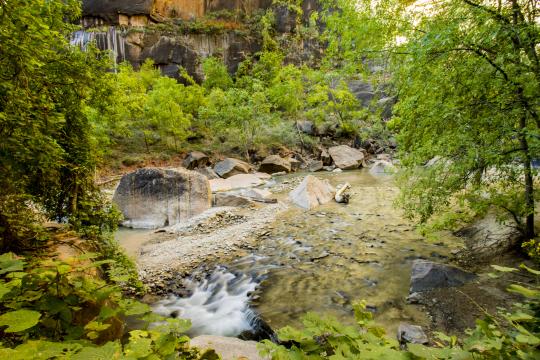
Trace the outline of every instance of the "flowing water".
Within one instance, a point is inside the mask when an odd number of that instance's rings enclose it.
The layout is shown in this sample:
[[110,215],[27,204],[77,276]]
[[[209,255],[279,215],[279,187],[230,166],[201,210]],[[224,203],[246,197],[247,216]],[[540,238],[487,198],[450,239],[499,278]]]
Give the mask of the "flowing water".
[[[436,243],[430,242],[420,236],[393,204],[398,191],[390,176],[374,177],[365,170],[339,173],[319,173],[315,176],[329,179],[334,186],[348,182],[352,187],[352,197],[348,206],[333,202],[308,211],[293,206],[279,215],[265,235],[257,240],[250,254],[216,269],[214,273],[202,281],[193,281],[187,284],[193,293],[189,298],[172,297],[155,304],[156,313],[192,318],[194,334],[237,335],[249,329],[256,320],[255,312],[274,329],[289,325],[299,325],[303,314],[309,311],[332,315],[347,323],[353,322],[352,303],[357,300],[365,299],[376,319],[392,333],[402,321],[423,325],[427,323],[425,316],[416,306],[406,304],[405,299],[408,293],[411,264],[414,259],[422,258],[443,261],[460,241],[448,234],[441,236]],[[279,178],[280,183],[293,182],[300,174]],[[278,198],[285,199],[288,189],[277,194]],[[283,188],[281,183],[273,188]]]

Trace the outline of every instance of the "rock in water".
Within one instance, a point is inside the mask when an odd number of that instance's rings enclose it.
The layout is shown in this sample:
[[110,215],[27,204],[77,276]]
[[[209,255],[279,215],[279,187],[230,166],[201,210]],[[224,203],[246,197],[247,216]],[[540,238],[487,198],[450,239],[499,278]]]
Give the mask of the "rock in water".
[[327,180],[323,181],[313,176],[308,175],[299,186],[289,193],[289,197],[294,204],[305,209],[310,209],[329,202],[333,200],[335,192],[334,188],[329,184]]
[[192,151],[194,152],[190,152],[183,162],[183,166],[188,169],[194,169],[202,167],[206,167],[209,163],[210,161],[209,157],[205,154],[201,152],[197,151]]
[[124,225],[135,228],[157,228],[176,224],[195,216],[210,208],[211,204],[211,195],[209,183],[206,177],[196,172],[182,169],[143,168],[123,176],[113,198],[113,202],[118,206],[125,218]]
[[307,169],[311,172],[315,172],[323,170],[323,161],[317,160],[309,163]]
[[408,343],[419,344],[428,344],[428,339],[426,335],[421,326],[406,324],[400,324],[398,329],[397,336],[398,341],[402,344]]
[[244,359],[257,360],[270,359],[261,356],[257,348],[257,342],[253,341],[246,341],[236,338],[211,335],[201,335],[190,340],[190,345],[202,349],[212,349],[221,356],[223,360]]
[[214,171],[220,176],[224,178],[228,178],[235,175],[242,174],[247,174],[251,170],[251,166],[247,163],[243,161],[236,159],[232,158],[228,158],[218,163],[214,166]]
[[475,274],[467,272],[456,267],[424,260],[414,260],[412,267],[410,293],[422,292],[432,290],[436,288],[441,288],[461,286],[468,282],[475,280],[477,276]]
[[291,171],[291,164],[289,160],[282,158],[278,155],[270,155],[264,159],[260,166],[259,171],[262,172],[271,174],[285,171],[287,173]]
[[343,170],[354,169],[358,168],[361,166],[364,159],[364,154],[360,150],[352,148],[346,145],[337,146],[331,147],[328,151],[334,162],[337,167]]
[[385,160],[377,160],[371,167],[369,171],[370,174],[375,175],[389,175],[394,174],[397,170],[395,166],[390,162]]

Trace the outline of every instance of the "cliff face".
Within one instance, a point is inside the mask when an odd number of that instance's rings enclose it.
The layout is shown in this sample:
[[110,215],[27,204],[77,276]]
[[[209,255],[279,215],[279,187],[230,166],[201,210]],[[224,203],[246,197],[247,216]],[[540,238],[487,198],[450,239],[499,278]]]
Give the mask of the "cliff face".
[[143,16],[150,18],[155,21],[161,21],[167,19],[181,19],[188,20],[200,18],[209,13],[225,10],[238,10],[243,12],[249,14],[259,9],[264,9],[269,8],[272,4],[272,0],[83,0],[83,17],[101,18],[106,24],[121,24],[122,17]]
[[[216,20],[208,15],[228,13],[243,14],[248,17],[257,11],[273,7],[273,0],[83,0],[83,18],[82,23],[85,30],[75,33],[71,43],[84,47],[91,41],[95,41],[101,50],[111,50],[114,60],[118,62],[128,61],[137,69],[146,59],[152,59],[165,75],[178,78],[178,71],[181,66],[198,81],[202,81],[202,72],[201,65],[204,58],[215,56],[222,58],[232,74],[245,57],[260,50],[260,41],[241,23],[229,20]],[[296,23],[295,16],[284,7],[274,7],[276,18],[276,30],[281,33],[292,32]],[[304,5],[304,22],[308,19],[310,13],[317,9],[317,0],[305,0]]]

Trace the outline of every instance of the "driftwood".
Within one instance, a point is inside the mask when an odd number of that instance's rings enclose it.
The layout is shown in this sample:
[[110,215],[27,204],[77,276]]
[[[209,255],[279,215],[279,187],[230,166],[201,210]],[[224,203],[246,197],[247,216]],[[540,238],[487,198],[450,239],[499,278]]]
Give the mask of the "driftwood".
[[349,183],[347,183],[337,191],[336,194],[334,198],[336,202],[341,203],[348,203],[350,195],[344,193],[351,187]]

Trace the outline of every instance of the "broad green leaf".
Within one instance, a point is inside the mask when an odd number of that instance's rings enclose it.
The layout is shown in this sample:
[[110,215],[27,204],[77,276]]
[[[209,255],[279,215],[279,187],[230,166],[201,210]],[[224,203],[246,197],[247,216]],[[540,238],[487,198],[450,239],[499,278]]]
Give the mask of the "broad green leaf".
[[84,347],[80,352],[76,354],[71,357],[72,360],[106,360],[121,359],[121,346],[119,342],[109,342],[104,345],[97,347]]
[[491,267],[500,272],[514,272],[519,270],[515,268],[506,267],[495,265],[491,265]]
[[8,333],[19,332],[29,329],[38,324],[41,314],[36,311],[23,309],[6,313],[0,316],[0,326],[8,326],[4,331]]

